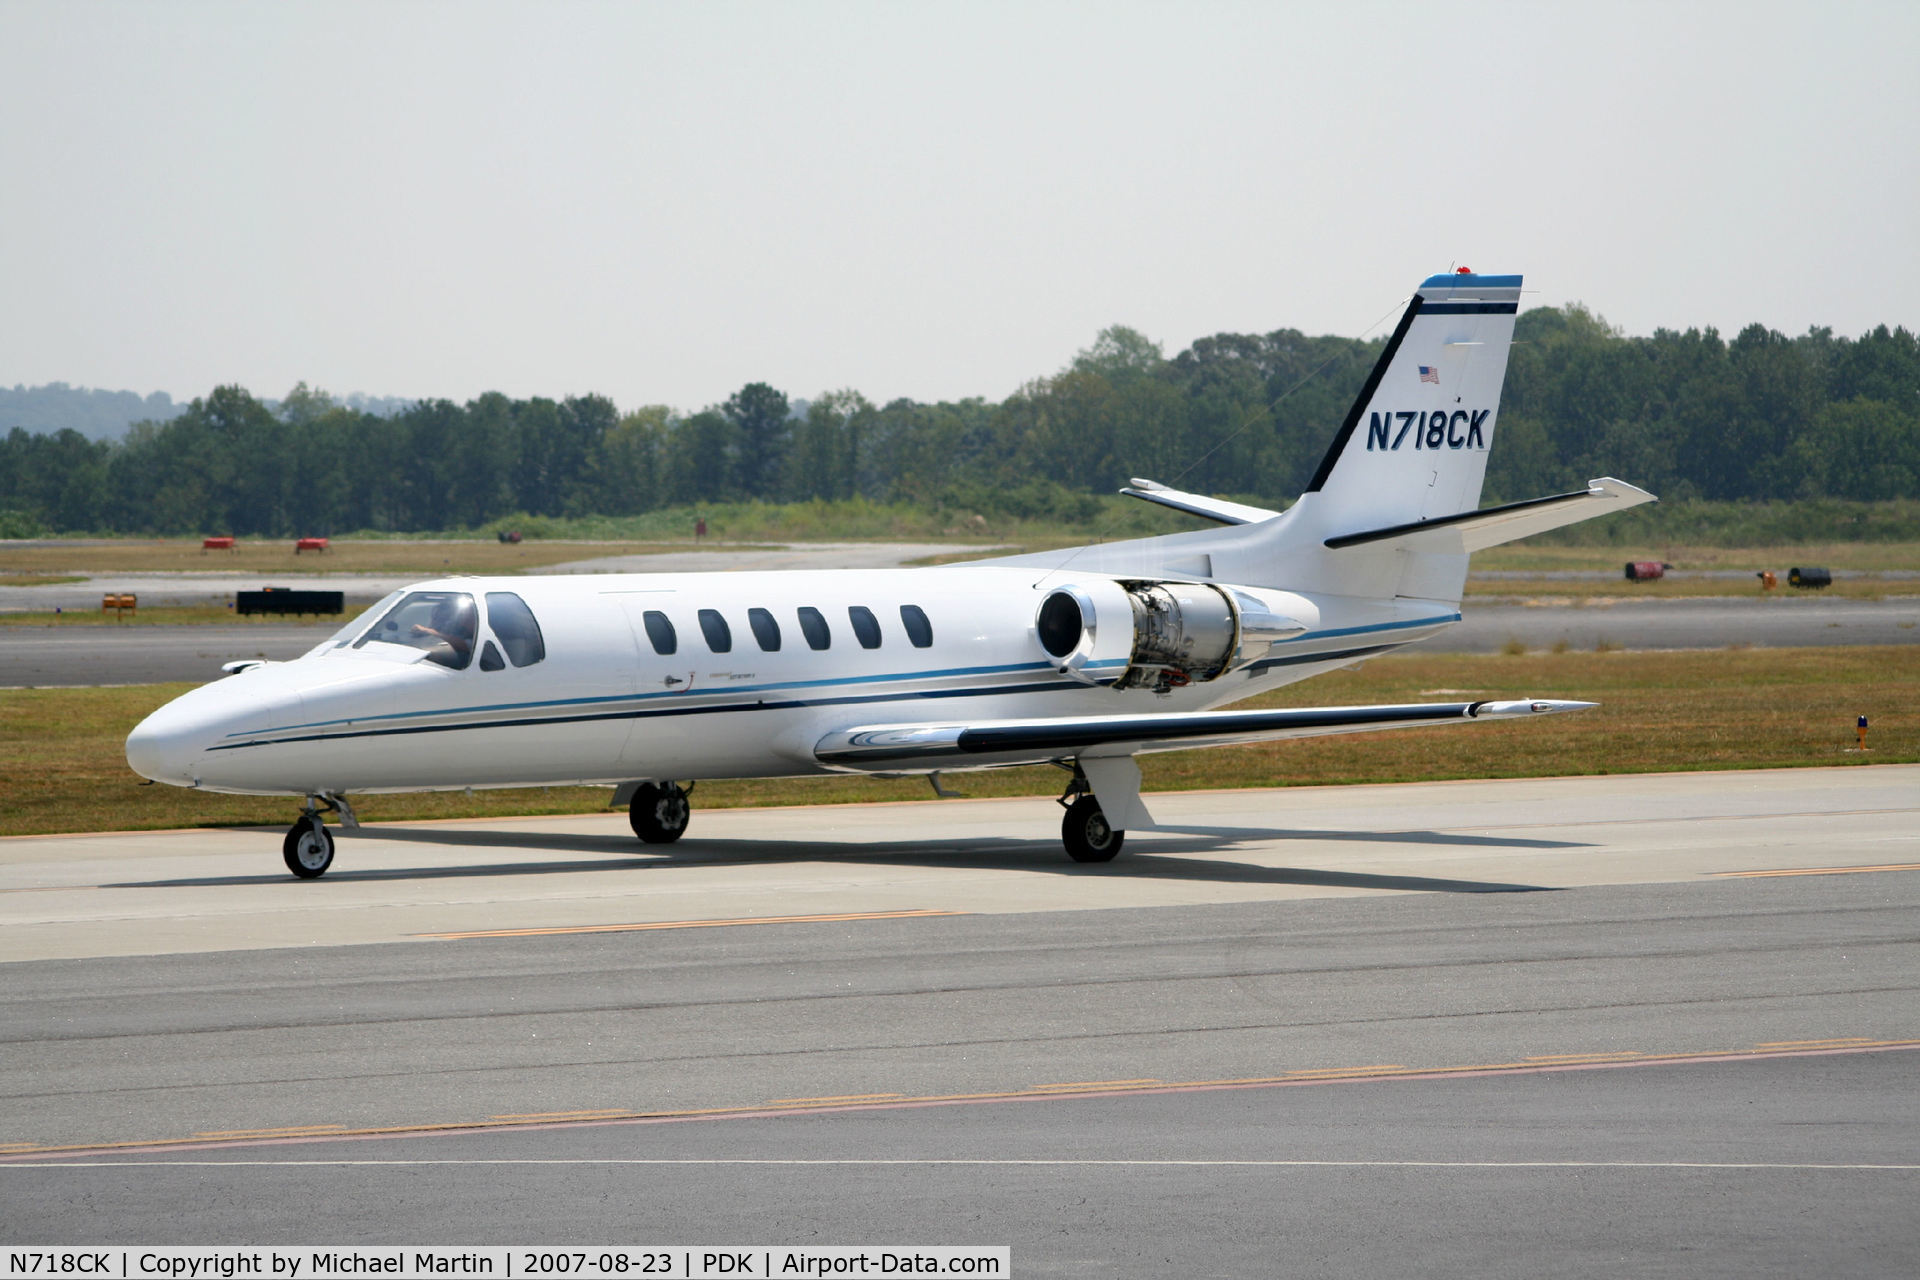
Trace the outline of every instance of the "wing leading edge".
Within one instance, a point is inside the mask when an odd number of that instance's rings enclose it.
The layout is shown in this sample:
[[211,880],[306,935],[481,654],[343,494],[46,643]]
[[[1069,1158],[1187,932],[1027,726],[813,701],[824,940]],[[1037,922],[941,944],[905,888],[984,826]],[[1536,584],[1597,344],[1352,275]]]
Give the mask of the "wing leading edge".
[[1519,700],[1104,716],[1073,719],[995,720],[971,724],[925,723],[856,726],[825,735],[814,748],[815,757],[827,767],[852,772],[888,772],[978,767],[1041,762],[1078,756],[1109,756],[1321,735],[1519,718],[1585,709],[1597,704],[1588,702],[1523,699]]

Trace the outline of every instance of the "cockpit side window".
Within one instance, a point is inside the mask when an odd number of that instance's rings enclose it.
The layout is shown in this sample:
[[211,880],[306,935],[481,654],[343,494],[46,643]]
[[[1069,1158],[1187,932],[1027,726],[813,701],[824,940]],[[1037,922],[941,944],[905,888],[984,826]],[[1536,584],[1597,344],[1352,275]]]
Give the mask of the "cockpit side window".
[[523,599],[515,593],[490,592],[486,594],[488,623],[510,662],[516,667],[524,667],[540,662],[545,656],[543,636],[537,621]]
[[465,592],[423,591],[409,593],[383,615],[354,645],[357,650],[374,641],[424,649],[428,660],[458,671],[466,668],[472,660],[477,627],[477,611],[473,597]]

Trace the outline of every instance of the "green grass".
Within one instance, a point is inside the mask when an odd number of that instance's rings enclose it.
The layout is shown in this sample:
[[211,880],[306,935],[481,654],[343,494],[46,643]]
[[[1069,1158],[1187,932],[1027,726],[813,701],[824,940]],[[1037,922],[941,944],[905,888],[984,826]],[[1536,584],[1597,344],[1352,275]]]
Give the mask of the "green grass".
[[0,574],[0,586],[15,587],[24,587],[69,584],[86,580],[83,576],[34,573]]
[[[1667,653],[1585,652],[1394,656],[1289,687],[1245,705],[1294,706],[1528,696],[1598,700],[1597,710],[1527,722],[1346,735],[1140,757],[1149,790],[1385,782],[1453,778],[1548,776],[1920,761],[1920,667],[1911,648],[1834,648]],[[119,688],[0,691],[0,835],[207,825],[287,825],[296,809],[294,800],[230,797],[142,783],[124,763],[124,736],[143,715],[192,686],[158,685]],[[371,821],[597,811],[610,799],[604,787],[366,796],[355,807]],[[933,799],[924,779],[831,778],[701,783],[695,797],[700,808]],[[1063,777],[1056,769],[1042,767],[945,776],[947,785],[970,796],[1056,795]],[[1854,717],[1871,717],[1870,752],[1854,752]]]
[[95,609],[76,609],[56,613],[50,610],[0,611],[0,627],[77,627],[217,625],[224,624],[275,626],[290,624],[312,625],[317,628],[316,642],[332,629],[339,627],[361,611],[361,606],[348,605],[346,613],[338,615],[258,615],[240,616],[228,605],[144,606],[130,613]]

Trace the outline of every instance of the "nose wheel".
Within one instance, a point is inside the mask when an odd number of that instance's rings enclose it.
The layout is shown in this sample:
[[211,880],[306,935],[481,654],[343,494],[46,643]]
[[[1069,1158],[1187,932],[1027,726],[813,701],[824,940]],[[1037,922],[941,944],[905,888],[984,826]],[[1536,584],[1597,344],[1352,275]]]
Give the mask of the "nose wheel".
[[335,847],[333,837],[324,825],[318,812],[312,812],[302,816],[289,830],[283,843],[283,855],[286,866],[294,876],[304,879],[318,878],[328,870],[334,857]]
[[641,783],[633,793],[629,808],[630,824],[635,834],[643,841],[650,844],[671,843],[678,840],[685,832],[690,822],[690,785],[684,788],[675,782]]
[[322,876],[331,866],[335,849],[334,838],[322,822],[322,812],[328,810],[338,813],[344,828],[358,828],[358,820],[344,793],[318,792],[310,795],[305,810],[289,830],[283,842],[283,858],[288,869],[299,879],[313,879]]

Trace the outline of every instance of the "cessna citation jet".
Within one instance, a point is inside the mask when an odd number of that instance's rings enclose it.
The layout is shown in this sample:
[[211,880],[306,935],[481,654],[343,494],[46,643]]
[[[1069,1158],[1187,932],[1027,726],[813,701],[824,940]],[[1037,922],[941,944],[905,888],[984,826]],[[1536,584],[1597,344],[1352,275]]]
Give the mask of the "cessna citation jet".
[[1411,300],[1303,495],[1282,513],[1136,481],[1123,492],[1215,522],[1192,532],[944,567],[875,571],[803,571],[440,579],[401,590],[295,661],[229,664],[230,675],[164,705],[130,733],[126,758],[147,779],[216,792],[306,797],[306,807],[283,841],[286,866],[302,879],[322,876],[335,855],[323,810],[354,826],[350,794],[567,784],[612,785],[641,841],[672,842],[688,828],[690,779],[861,773],[890,776],[941,772],[1047,763],[1066,769],[1064,846],[1076,861],[1111,860],[1129,829],[1151,827],[1135,754],[1302,736],[1525,718],[1593,705],[1531,699],[1253,710],[1214,708],[1425,639],[1457,622],[1471,552],[1651,500],[1653,495],[1611,478],[1574,492],[1477,510],[1517,309],[1522,277],[1462,273],[1428,278]]

